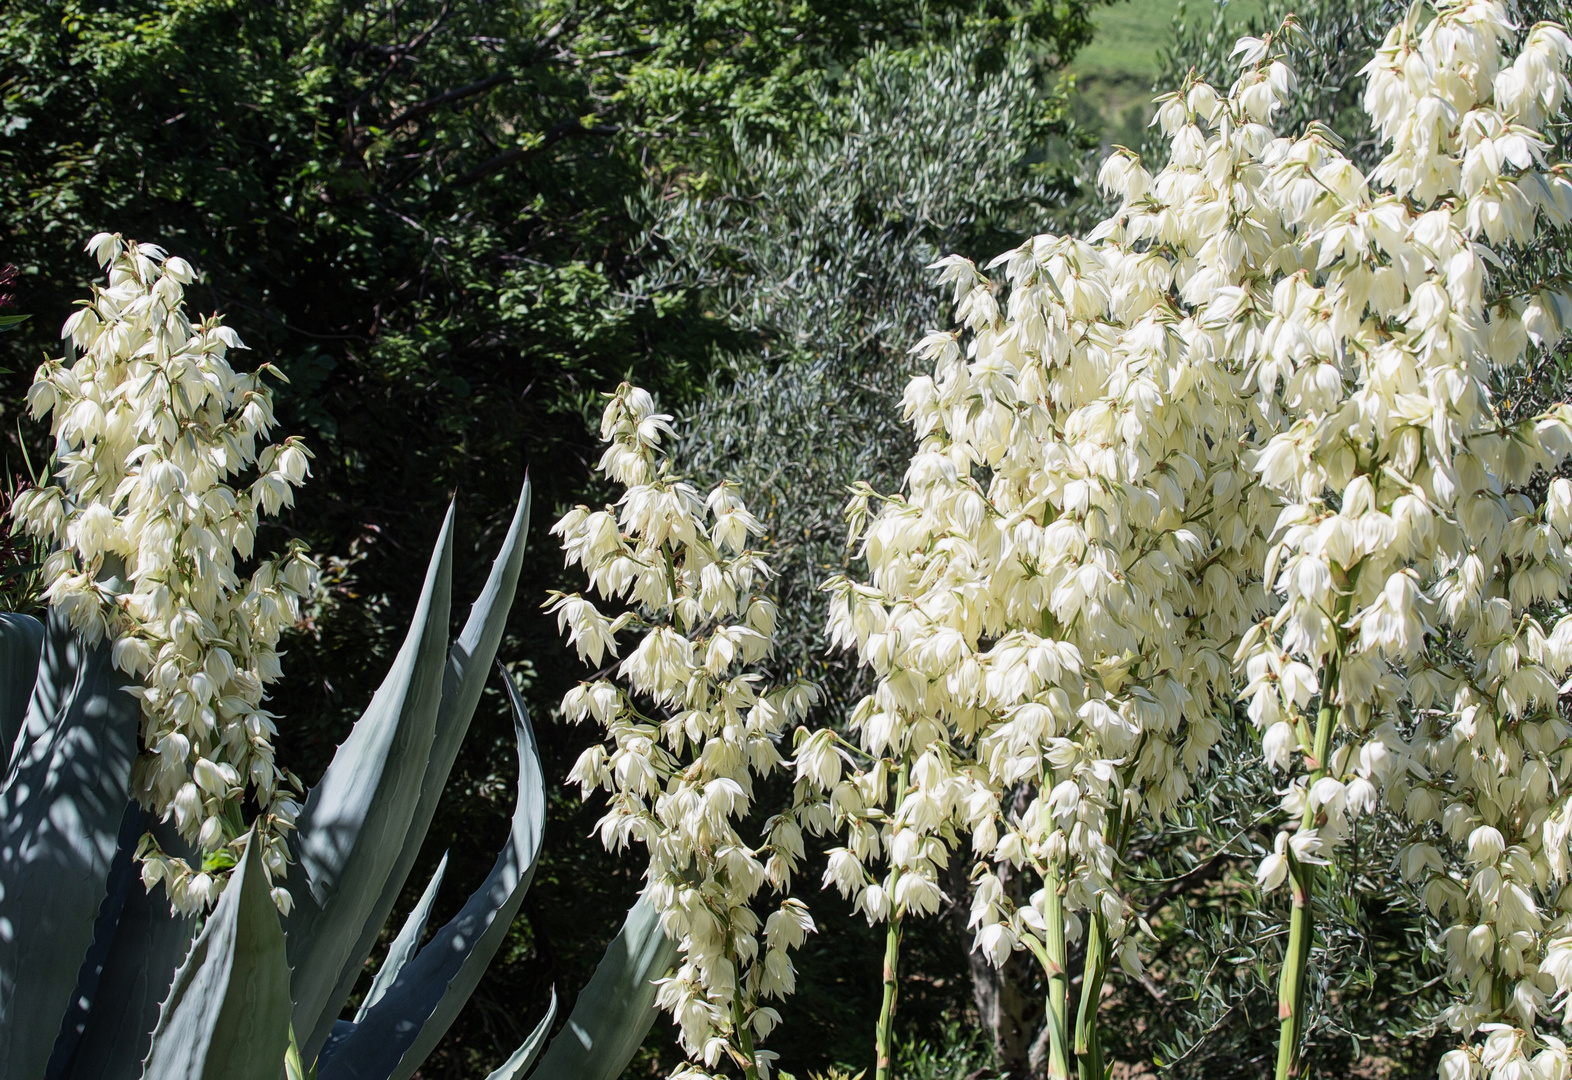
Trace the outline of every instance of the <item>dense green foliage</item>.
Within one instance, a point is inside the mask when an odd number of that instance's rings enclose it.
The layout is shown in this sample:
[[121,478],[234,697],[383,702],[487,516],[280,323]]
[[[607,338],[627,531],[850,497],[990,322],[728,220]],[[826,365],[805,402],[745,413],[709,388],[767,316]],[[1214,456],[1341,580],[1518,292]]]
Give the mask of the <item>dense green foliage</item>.
[[[271,707],[284,717],[280,748],[295,771],[313,780],[390,660],[419,588],[407,567],[456,489],[465,547],[455,553],[455,587],[476,588],[526,467],[532,468],[541,515],[586,496],[595,394],[632,375],[677,406],[736,379],[729,358],[758,355],[775,330],[729,316],[731,302],[759,281],[739,267],[667,250],[650,190],[713,204],[756,167],[749,148],[833,147],[858,108],[889,132],[895,152],[920,122],[929,145],[984,157],[930,164],[918,248],[884,256],[903,276],[859,301],[863,314],[897,292],[919,295],[920,261],[959,245],[984,252],[1056,197],[1054,183],[1021,170],[1017,149],[1040,161],[1059,107],[1050,74],[1091,37],[1087,5],[953,0],[771,3],[361,2],[310,0],[87,3],[18,0],[0,26],[0,166],[5,172],[0,260],[18,265],[17,309],[33,316],[5,338],[9,374],[0,399],[12,475],[46,460],[44,434],[19,414],[22,387],[93,270],[80,244],[101,227],[178,250],[206,275],[191,291],[194,309],[221,311],[254,351],[292,379],[279,393],[281,423],[316,451],[315,478],[267,548],[299,535],[324,556],[330,590],[286,660],[287,676]],[[639,867],[609,859],[587,835],[597,810],[554,790],[545,856],[515,931],[425,1075],[461,1075],[498,1063],[524,1036],[555,982],[570,1002],[636,890]],[[513,749],[505,702],[492,693],[466,746],[401,910],[448,845],[452,888],[433,915],[444,921],[468,883],[480,880],[506,828]],[[545,774],[563,777],[586,736],[546,720],[565,683],[581,675],[549,625],[522,600],[502,649],[536,706]],[[854,89],[877,78],[923,78],[931,57],[967,41],[952,101],[983,72],[1015,67],[1014,112],[994,118],[904,113],[897,98]],[[841,990],[866,982],[850,942],[826,943],[814,1009],[837,1022],[833,1038],[790,1024],[780,1048],[795,1071],[864,1058],[866,1033]],[[955,938],[934,943],[950,974],[910,998],[913,1024],[954,1009],[965,961]],[[561,559],[537,536],[523,573],[525,597],[555,583]],[[909,336],[905,315],[875,355],[899,356]],[[966,149],[965,138],[1008,132],[1007,150]],[[856,212],[884,213],[862,197]]]

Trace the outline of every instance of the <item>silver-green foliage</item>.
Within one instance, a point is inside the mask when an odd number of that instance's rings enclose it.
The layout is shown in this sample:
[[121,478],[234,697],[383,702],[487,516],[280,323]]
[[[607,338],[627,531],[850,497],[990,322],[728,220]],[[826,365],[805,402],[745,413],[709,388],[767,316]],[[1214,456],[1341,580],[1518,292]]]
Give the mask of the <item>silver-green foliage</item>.
[[[452,543],[450,510],[427,571],[414,621],[390,672],[308,799],[292,844],[294,909],[282,921],[269,891],[258,845],[248,843],[228,887],[193,943],[194,926],[141,886],[132,853],[151,822],[127,794],[141,713],[103,643],[89,647],[59,618],[0,617],[0,730],[11,741],[0,799],[0,1074],[11,1080],[208,1080],[279,1077],[293,1035],[302,1061],[324,1079],[405,1080],[434,1048],[472,992],[518,911],[540,850],[545,814],[545,784],[524,704],[504,673],[519,751],[518,797],[510,836],[491,873],[454,919],[418,948],[436,891],[435,878],[395,941],[354,1023],[337,1019],[418,853],[494,658],[518,582],[529,517],[527,482],[500,553],[459,639],[448,646]],[[599,1079],[620,1072],[655,1016],[648,994],[599,1003],[593,984],[579,1005],[600,1010],[596,1021],[637,1038],[602,1041],[572,1075]],[[648,920],[637,943],[615,942],[595,980],[649,980],[662,974],[671,957],[658,926]],[[551,1011],[497,1079],[518,1080],[539,1055],[555,1013]],[[640,958],[665,957],[657,971]]]
[[884,491],[898,487],[912,448],[898,405],[913,368],[906,354],[926,330],[947,324],[928,264],[951,252],[986,255],[1008,246],[1007,236],[1043,225],[1071,196],[1075,187],[1065,169],[1042,163],[1049,141],[1063,138],[1061,102],[1028,47],[1018,43],[1000,51],[981,37],[964,35],[953,43],[909,53],[875,49],[819,106],[828,119],[784,149],[773,142],[736,136],[734,167],[692,189],[655,194],[656,233],[666,257],[659,276],[668,285],[702,290],[716,310],[758,342],[755,351],[733,358],[684,429],[692,433],[676,457],[692,472],[738,480],[768,529],[781,618],[777,639],[780,663],[824,681],[834,701],[855,672],[827,658],[821,644],[825,608],[816,586],[846,568],[844,506],[848,484],[865,478]]

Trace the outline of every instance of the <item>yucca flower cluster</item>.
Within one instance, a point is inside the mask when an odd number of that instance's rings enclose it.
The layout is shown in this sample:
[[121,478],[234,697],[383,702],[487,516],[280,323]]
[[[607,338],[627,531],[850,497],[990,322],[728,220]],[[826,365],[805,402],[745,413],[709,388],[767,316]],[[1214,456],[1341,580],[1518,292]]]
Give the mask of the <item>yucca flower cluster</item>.
[[[1415,4],[1367,70],[1366,106],[1390,151],[1366,178],[1320,124],[1290,138],[1271,126],[1295,82],[1269,38],[1240,41],[1241,76],[1226,93],[1195,79],[1157,103],[1170,161],[1155,175],[1125,150],[1110,156],[1098,178],[1119,208],[1083,240],[1040,235],[997,260],[998,282],[957,257],[943,263],[964,331],[931,334],[919,347],[934,373],[911,381],[903,406],[919,443],[900,496],[858,492],[850,508],[856,526],[879,498],[863,544],[869,580],[836,582],[830,632],[857,651],[879,681],[854,718],[865,752],[909,761],[913,782],[894,799],[883,847],[889,868],[936,883],[948,837],[971,834],[976,944],[997,961],[1019,946],[1039,954],[1049,978],[1050,1075],[1067,1075],[1072,1051],[1063,985],[1064,941],[1088,930],[1088,987],[1098,953],[1139,965],[1134,920],[1119,891],[1118,848],[1135,815],[1162,816],[1190,791],[1237,700],[1262,732],[1264,760],[1287,775],[1279,836],[1258,870],[1263,888],[1292,883],[1294,910],[1284,967],[1282,1076],[1295,1068],[1310,936],[1308,893],[1356,819],[1384,803],[1412,829],[1400,861],[1440,917],[1460,997],[1448,1017],[1465,1041],[1444,1063],[1447,1077],[1567,1076],[1568,1050],[1541,1018],[1572,999],[1572,902],[1564,899],[1572,809],[1561,788],[1572,763],[1557,685],[1572,662],[1572,622],[1565,619],[1572,484],[1545,480],[1572,447],[1572,408],[1512,419],[1494,389],[1501,374],[1560,339],[1572,300],[1542,286],[1514,294],[1492,279],[1492,246],[1526,243],[1572,218],[1572,182],[1545,157],[1545,126],[1565,101],[1571,40],[1555,25],[1517,29],[1498,2]],[[866,829],[852,824],[833,877],[875,912]],[[1026,908],[1013,909],[991,866],[1035,867],[1044,885]]]
[[276,903],[287,912],[285,839],[300,809],[301,783],[274,762],[275,717],[264,707],[265,686],[281,676],[277,647],[281,634],[299,619],[300,603],[313,590],[317,568],[298,542],[241,577],[241,564],[253,560],[259,519],[289,505],[308,472],[308,453],[297,438],[259,447],[275,425],[265,363],[249,374],[233,370],[226,355],[245,346],[216,316],[194,326],[184,310],[184,287],[197,276],[188,264],[157,247],[99,233],[87,245],[109,277],[64,325],[76,355],[44,362],[28,394],[34,417],[51,416],[56,452],[52,473],[16,497],[12,514],[19,525],[52,548],[43,569],[47,600],[92,644],[109,637],[115,666],[140,680],[143,752],[132,778],[135,793],[203,854],[199,866],[165,853],[147,836],[140,849],[143,878],[149,889],[162,880],[176,908],[192,913],[215,901],[252,823],[241,819],[241,799],[254,797]]
[[609,666],[565,695],[561,711],[574,722],[592,719],[608,737],[584,752],[569,775],[587,797],[602,787],[611,794],[598,830],[609,850],[635,842],[649,850],[648,887],[667,934],[679,944],[679,966],[661,985],[657,1001],[677,1022],[683,1047],[694,1061],[676,1075],[697,1078],[715,1074],[728,1059],[749,1076],[767,1075],[774,1054],[754,1047],[780,1019],[765,1001],[792,993],[796,974],[789,955],[815,927],[804,903],[784,896],[761,918],[760,894],[766,885],[785,895],[804,852],[803,832],[828,826],[828,810],[799,784],[792,805],[767,818],[761,843],[751,843],[737,830],[754,806],[756,781],[784,769],[779,743],[816,699],[811,684],[770,685],[755,669],[770,651],[777,612],[763,591],[770,568],[747,544],[762,530],[731,483],[722,483],[705,496],[672,470],[660,445],[672,429],[647,392],[625,384],[609,398],[600,429],[607,448],[598,469],[624,491],[615,507],[570,509],[555,525],[570,565],[582,565],[600,602],[626,608],[612,615],[585,596],[554,594],[550,605],[583,659],[595,666],[620,655],[619,633],[638,638],[613,671]]
[[[1157,245],[1085,242],[1044,236],[1002,257],[1011,291],[1002,310],[993,283],[962,258],[943,264],[969,338],[964,354],[959,334],[934,333],[917,347],[935,373],[912,380],[903,405],[921,445],[906,476],[906,494],[883,498],[862,545],[871,580],[834,582],[830,632],[874,669],[879,684],[855,716],[870,750],[892,739],[920,766],[893,816],[935,838],[963,830],[971,836],[975,944],[998,964],[1022,946],[1039,956],[1049,980],[1049,1075],[1069,1075],[1072,1037],[1067,1016],[1066,946],[1089,927],[1097,977],[1082,981],[1093,1012],[1101,973],[1113,955],[1138,972],[1133,919],[1113,881],[1119,845],[1135,814],[1160,815],[1188,795],[1222,729],[1216,714],[1229,706],[1231,642],[1265,601],[1248,580],[1265,547],[1249,524],[1270,502],[1257,485],[1240,480],[1247,427],[1230,381],[1210,353],[1184,349],[1169,253]],[[1023,907],[1012,906],[996,866],[1034,869],[1042,884]],[[906,860],[892,847],[891,870],[935,880],[943,859]],[[850,506],[855,529],[871,505],[866,490]]]
[[[1542,482],[1572,448],[1572,407],[1513,421],[1492,389],[1498,374],[1560,339],[1568,299],[1550,291],[1511,295],[1490,282],[1491,245],[1526,244],[1542,228],[1563,228],[1572,216],[1572,182],[1544,161],[1544,127],[1565,101],[1570,40],[1558,26],[1533,27],[1509,61],[1502,46],[1520,39],[1499,4],[1448,7],[1421,28],[1417,10],[1390,32],[1367,70],[1366,109],[1391,149],[1368,182],[1327,146],[1302,142],[1275,164],[1281,219],[1305,238],[1304,269],[1277,281],[1263,335],[1256,390],[1265,397],[1282,381],[1274,433],[1257,459],[1257,473],[1284,500],[1263,574],[1282,604],[1240,647],[1253,679],[1246,691],[1272,757],[1297,772],[1283,801],[1289,824],[1260,873],[1267,887],[1287,878],[1303,893],[1307,869],[1343,841],[1352,820],[1384,799],[1414,830],[1401,864],[1444,924],[1450,972],[1465,991],[1448,1014],[1457,1031],[1486,1033],[1483,1046],[1453,1051],[1442,1068],[1448,1077],[1475,1076],[1566,1075],[1567,1047],[1535,1021],[1568,992],[1567,801],[1559,783],[1572,763],[1557,685],[1572,662],[1572,620],[1561,615],[1569,582],[1567,481]],[[1312,693],[1320,703],[1313,720],[1305,706]]]

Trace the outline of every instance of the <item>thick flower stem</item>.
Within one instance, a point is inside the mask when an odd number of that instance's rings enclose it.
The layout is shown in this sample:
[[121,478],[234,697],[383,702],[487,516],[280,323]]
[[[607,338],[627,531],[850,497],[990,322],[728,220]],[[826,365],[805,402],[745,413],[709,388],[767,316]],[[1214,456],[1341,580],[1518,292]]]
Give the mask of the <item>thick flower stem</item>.
[[1280,1033],[1276,1080],[1286,1080],[1300,1073],[1299,1044],[1303,1029],[1304,992],[1313,927],[1310,894],[1313,883],[1313,868],[1290,856],[1290,878],[1292,890],[1292,908],[1289,940],[1280,977],[1279,998]]
[[898,965],[903,926],[903,918],[898,914],[892,912],[888,924],[883,965],[883,995],[876,1037],[876,1080],[890,1080],[892,1073],[893,1024],[899,988],[898,975]]
[[[1305,988],[1313,931],[1313,891],[1315,880],[1314,866],[1299,861],[1290,848],[1288,856],[1292,897],[1289,940],[1280,977],[1279,996],[1280,1038],[1275,1080],[1288,1080],[1301,1072],[1300,1044],[1304,1031]],[[1339,668],[1339,650],[1334,650],[1325,670],[1311,753],[1309,785],[1326,775],[1335,718]]]
[[740,992],[733,996],[732,1006],[733,1012],[733,1021],[739,1045],[739,1051],[746,1060],[745,1070],[745,1080],[759,1080],[756,1055],[750,1027],[744,1014]]
[[[889,878],[890,894],[890,910],[882,970],[883,992],[880,1015],[876,1032],[876,1080],[892,1080],[893,1023],[898,1002],[900,949],[903,930],[903,914],[894,894],[900,875],[900,868],[892,866]],[[896,778],[894,806],[898,809],[908,790],[909,762],[903,759]]]
[[1069,1052],[1067,1000],[1068,978],[1066,967],[1065,923],[1060,865],[1055,861],[1049,861],[1044,876],[1044,916],[1046,924],[1045,950],[1041,957],[1048,985],[1046,1021],[1050,1038],[1048,1073],[1049,1080],[1069,1080]]
[[1088,939],[1080,1003],[1075,1026],[1074,1049],[1080,1080],[1104,1080],[1105,1072],[1097,1024],[1097,1014],[1103,985],[1110,959],[1110,944],[1107,933],[1106,921],[1100,909],[1092,914]]
[[[1102,989],[1111,961],[1111,941],[1108,934],[1107,921],[1099,903],[1092,911],[1082,982],[1082,992],[1075,1026],[1073,1050],[1080,1080],[1105,1080],[1106,1068],[1103,1059],[1099,1032],[1097,1024]],[[1123,855],[1130,819],[1129,811],[1125,810],[1112,817],[1105,826],[1104,839],[1115,850]]]

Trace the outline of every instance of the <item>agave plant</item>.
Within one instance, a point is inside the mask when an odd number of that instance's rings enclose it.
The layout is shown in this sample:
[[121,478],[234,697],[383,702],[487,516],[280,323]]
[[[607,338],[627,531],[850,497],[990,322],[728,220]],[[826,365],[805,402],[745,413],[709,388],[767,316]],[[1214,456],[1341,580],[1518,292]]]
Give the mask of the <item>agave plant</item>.
[[[530,490],[527,480],[507,536],[460,636],[449,646],[452,510],[442,527],[409,632],[385,679],[308,798],[291,841],[293,909],[282,920],[269,893],[257,844],[249,843],[218,903],[200,928],[142,885],[135,864],[136,845],[150,827],[165,850],[179,851],[182,841],[130,798],[131,767],[139,749],[139,707],[105,642],[89,647],[57,612],[42,620],[0,613],[0,842],[0,1075],[10,1080],[277,1080],[284,1071],[326,1080],[405,1080],[433,1050],[471,994],[518,911],[541,848],[545,784],[524,704],[504,672],[519,755],[518,795],[509,837],[490,874],[455,917],[420,947],[446,864],[445,858],[393,941],[353,1022],[339,1016],[408,877],[485,684],[516,589],[528,525]],[[565,1028],[539,1056],[555,1017],[556,999],[529,1038],[491,1080],[516,1080],[530,1071],[546,1080],[613,1080],[631,1057],[655,1018],[653,980],[670,966],[674,950],[641,900],[579,998]]]

